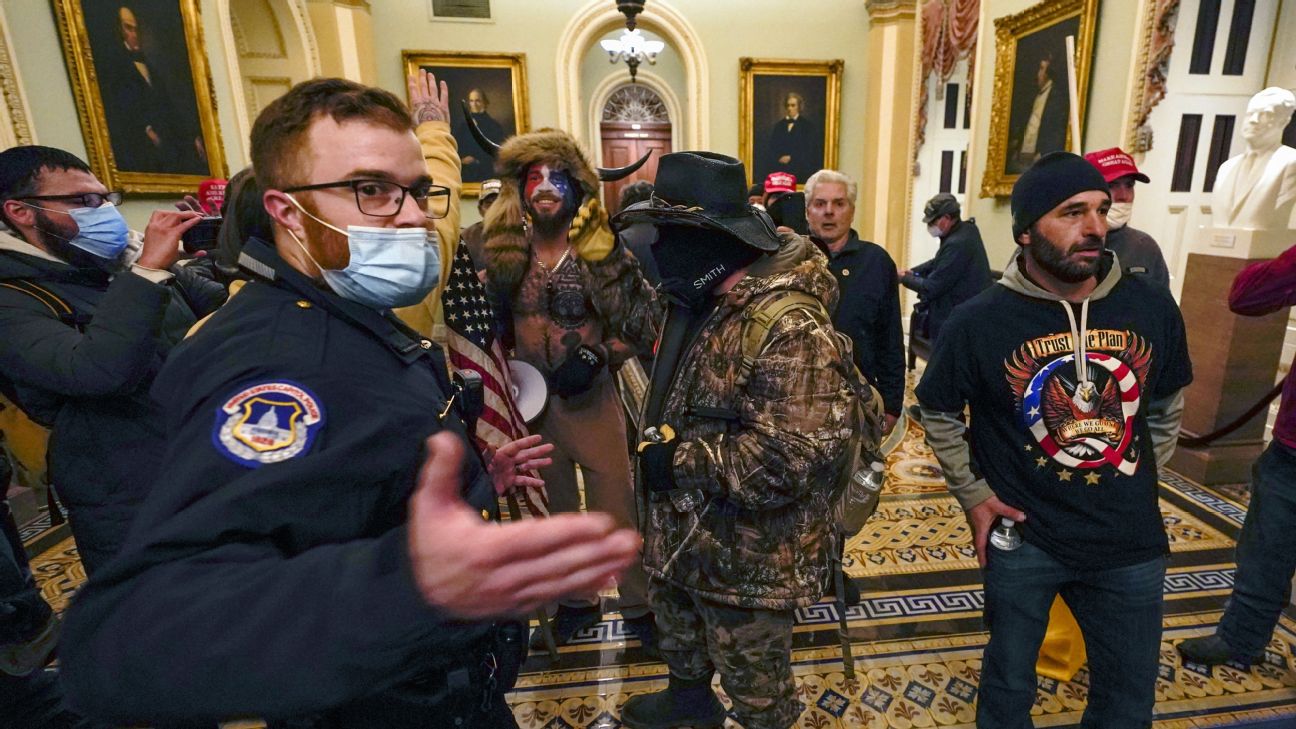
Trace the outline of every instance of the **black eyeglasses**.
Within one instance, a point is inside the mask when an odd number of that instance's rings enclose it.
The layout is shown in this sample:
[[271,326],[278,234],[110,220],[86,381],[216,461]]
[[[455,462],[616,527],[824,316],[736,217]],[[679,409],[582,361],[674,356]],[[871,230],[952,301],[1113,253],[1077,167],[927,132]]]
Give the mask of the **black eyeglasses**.
[[106,202],[116,206],[120,205],[123,199],[123,193],[118,191],[103,193],[94,192],[59,195],[26,196],[16,199],[21,200],[64,201],[80,203],[82,207],[95,208],[99,207]]
[[286,193],[348,187],[353,191],[358,209],[364,214],[377,217],[392,217],[398,215],[408,194],[429,219],[439,219],[448,215],[450,200],[450,188],[426,182],[420,182],[408,187],[389,180],[365,179],[353,179],[334,182],[297,186],[283,189]]

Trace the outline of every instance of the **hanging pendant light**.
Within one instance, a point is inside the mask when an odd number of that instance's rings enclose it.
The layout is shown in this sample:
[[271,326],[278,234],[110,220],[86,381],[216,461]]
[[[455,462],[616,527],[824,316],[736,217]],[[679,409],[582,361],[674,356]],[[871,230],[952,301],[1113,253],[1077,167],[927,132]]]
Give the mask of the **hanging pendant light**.
[[605,39],[600,42],[601,47],[608,52],[611,63],[625,62],[629,68],[632,82],[636,82],[636,74],[638,66],[645,61],[650,64],[655,64],[657,56],[666,47],[662,41],[646,39],[636,27],[636,16],[643,11],[646,0],[615,0],[618,11],[626,16],[626,31],[617,39]]

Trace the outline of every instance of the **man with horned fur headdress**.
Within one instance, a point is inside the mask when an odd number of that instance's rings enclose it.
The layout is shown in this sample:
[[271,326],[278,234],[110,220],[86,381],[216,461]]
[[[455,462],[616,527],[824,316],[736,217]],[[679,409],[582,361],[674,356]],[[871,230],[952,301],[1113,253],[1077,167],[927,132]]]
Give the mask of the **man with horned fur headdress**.
[[[617,243],[598,197],[598,175],[574,139],[564,132],[550,129],[512,137],[500,147],[496,165],[503,189],[484,220],[486,282],[505,330],[504,343],[547,377],[549,402],[532,429],[554,445],[553,465],[542,471],[554,512],[575,512],[581,507],[574,466],[581,466],[586,508],[608,512],[623,526],[636,523],[624,415],[612,373],[635,353],[651,351],[662,313],[654,291],[645,281],[635,257]],[[652,614],[647,609],[645,572],[636,564],[619,583],[620,611],[647,651],[655,651]],[[555,637],[560,644],[602,619],[597,599],[560,605],[555,622]]]

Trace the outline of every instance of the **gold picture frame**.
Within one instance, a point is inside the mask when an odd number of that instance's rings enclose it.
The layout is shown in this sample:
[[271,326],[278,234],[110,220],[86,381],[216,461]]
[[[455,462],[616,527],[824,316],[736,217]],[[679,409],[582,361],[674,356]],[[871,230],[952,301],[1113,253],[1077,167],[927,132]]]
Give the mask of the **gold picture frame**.
[[[834,169],[838,162],[841,95],[844,60],[759,59],[742,57],[740,64],[739,151],[751,182],[764,180],[767,173],[776,169],[793,172],[801,189],[810,174],[821,169]],[[802,131],[786,122],[786,100],[793,94],[801,96],[804,115],[811,124]]]
[[[1074,34],[1079,115],[1083,130],[1099,0],[1045,0],[1021,12],[995,19],[996,53],[987,161],[982,180],[981,197],[1008,196],[1021,172],[1039,155],[1059,149],[1070,149],[1069,106],[1070,102],[1066,79],[1065,36]],[[1038,113],[1038,123],[1031,123]]]
[[129,17],[120,11],[122,4],[88,3],[83,0],[54,0],[53,6],[90,166],[98,178],[109,188],[138,194],[192,194],[203,179],[228,176],[202,28],[199,0],[131,0]]
[[[446,81],[451,97],[451,130],[460,151],[462,167],[462,193],[466,198],[479,196],[482,181],[494,177],[493,160],[486,156],[469,132],[463,114],[461,101],[469,100],[470,91],[477,90],[483,95],[485,118],[479,116],[479,127],[498,144],[514,134],[528,132],[530,126],[525,54],[403,50],[402,60],[406,76],[422,68],[431,71],[440,80]],[[492,107],[491,97],[511,99],[511,108],[502,111],[497,104]]]

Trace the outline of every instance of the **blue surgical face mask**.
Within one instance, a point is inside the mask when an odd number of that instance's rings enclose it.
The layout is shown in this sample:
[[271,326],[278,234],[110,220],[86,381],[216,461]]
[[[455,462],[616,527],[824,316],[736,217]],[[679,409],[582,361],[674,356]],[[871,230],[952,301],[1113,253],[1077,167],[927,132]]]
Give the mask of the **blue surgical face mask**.
[[[129,228],[117,207],[106,202],[96,208],[83,207],[65,211],[78,226],[78,233],[67,242],[99,258],[110,261],[116,261],[128,246]],[[65,212],[32,205],[32,207],[48,212],[62,213]]]
[[321,224],[347,237],[350,257],[348,265],[342,270],[327,269],[318,263],[294,233],[289,233],[310,259],[320,270],[325,283],[341,297],[378,309],[387,309],[414,305],[426,298],[438,286],[440,275],[440,253],[435,232],[422,227],[404,228],[384,228],[349,225],[345,232],[307,212],[290,196],[300,210]]

